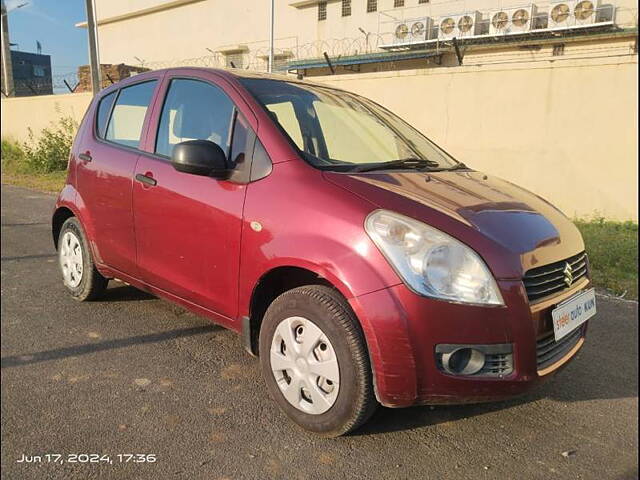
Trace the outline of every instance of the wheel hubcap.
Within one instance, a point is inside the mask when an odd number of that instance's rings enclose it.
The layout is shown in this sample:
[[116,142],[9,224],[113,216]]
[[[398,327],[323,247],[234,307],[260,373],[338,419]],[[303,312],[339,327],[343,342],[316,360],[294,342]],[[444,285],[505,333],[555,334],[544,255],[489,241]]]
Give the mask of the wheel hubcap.
[[82,279],[83,269],[83,261],[82,248],[78,238],[72,231],[67,231],[63,236],[59,251],[59,259],[63,275],[64,284],[72,288],[76,288],[80,283]]
[[281,322],[277,327],[273,337],[270,353],[270,362],[273,375],[285,399],[296,408],[310,414],[322,414],[331,408],[337,399],[340,377],[338,361],[332,344],[319,327],[309,320],[303,317],[289,317]]

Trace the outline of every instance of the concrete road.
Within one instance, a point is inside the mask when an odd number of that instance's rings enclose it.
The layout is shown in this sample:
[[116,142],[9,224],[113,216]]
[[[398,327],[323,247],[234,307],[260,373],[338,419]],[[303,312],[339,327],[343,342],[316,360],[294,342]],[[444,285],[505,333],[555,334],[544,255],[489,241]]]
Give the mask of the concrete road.
[[[523,399],[487,405],[379,410],[369,424],[352,436],[325,440],[303,432],[290,422],[267,395],[256,360],[245,354],[237,336],[171,304],[114,282],[102,301],[77,304],[63,290],[51,240],[49,222],[53,200],[51,196],[2,185],[2,354],[2,479],[81,479],[96,478],[175,479],[270,478],[300,479],[343,478],[370,479],[392,478],[627,479],[638,477],[637,305],[598,297],[598,317],[592,322],[588,339],[577,360],[552,381]],[[45,454],[84,454],[109,455],[100,464],[72,463],[48,463]],[[121,463],[118,454],[154,454],[155,463]],[[41,463],[17,463],[24,456],[42,456]]]

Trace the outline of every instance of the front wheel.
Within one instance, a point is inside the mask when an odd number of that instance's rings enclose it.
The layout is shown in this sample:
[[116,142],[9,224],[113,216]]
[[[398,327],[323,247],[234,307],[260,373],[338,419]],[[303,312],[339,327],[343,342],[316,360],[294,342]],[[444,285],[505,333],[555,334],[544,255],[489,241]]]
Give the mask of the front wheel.
[[74,216],[63,222],[58,241],[58,257],[64,285],[74,299],[81,301],[96,299],[106,288],[108,280],[99,273],[95,267],[89,246],[80,223]]
[[313,285],[301,287],[285,292],[273,301],[266,312],[260,332],[260,359],[263,376],[272,397],[292,420],[305,429],[327,436],[339,436],[354,430],[367,421],[377,406],[373,391],[371,368],[361,329],[347,303],[339,293],[329,287]]

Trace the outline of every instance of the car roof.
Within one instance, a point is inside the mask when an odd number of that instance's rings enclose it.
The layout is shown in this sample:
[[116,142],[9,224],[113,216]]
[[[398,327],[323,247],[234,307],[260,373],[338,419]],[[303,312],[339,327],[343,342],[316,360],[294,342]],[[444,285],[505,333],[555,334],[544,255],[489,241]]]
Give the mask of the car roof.
[[158,70],[154,70],[154,72],[170,72],[187,70],[213,72],[223,77],[236,79],[241,78],[264,79],[274,80],[277,81],[292,82],[311,83],[302,81],[295,76],[284,73],[270,73],[259,71],[238,69],[236,68],[222,68],[194,67],[186,66],[184,67],[174,67]]
[[335,87],[305,80],[300,80],[297,76],[289,75],[282,73],[270,73],[258,71],[236,69],[234,68],[220,68],[194,67],[186,66],[184,67],[173,67],[143,72],[124,79],[109,86],[100,91],[99,97],[105,96],[113,91],[137,82],[138,81],[145,81],[147,76],[156,76],[164,72],[172,73],[178,71],[183,72],[187,71],[200,72],[212,72],[234,83],[241,83],[241,79],[261,79],[291,83],[297,83],[312,86],[328,88],[335,90],[341,90]]

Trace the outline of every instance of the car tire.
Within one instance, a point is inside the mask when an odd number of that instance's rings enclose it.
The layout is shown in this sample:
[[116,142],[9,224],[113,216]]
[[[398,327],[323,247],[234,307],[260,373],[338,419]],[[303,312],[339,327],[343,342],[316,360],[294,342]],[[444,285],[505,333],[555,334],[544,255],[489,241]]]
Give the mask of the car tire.
[[[371,367],[362,330],[349,305],[339,292],[326,286],[314,285],[295,288],[278,296],[267,309],[260,329],[259,348],[262,373],[271,396],[294,422],[305,429],[327,437],[336,437],[355,430],[369,419],[378,405],[374,393]],[[324,377],[317,374],[316,370],[320,365],[334,369]]]
[[98,272],[95,266],[90,248],[82,227],[76,217],[70,217],[62,225],[58,240],[58,262],[63,278],[63,284],[72,297],[79,301],[87,301],[96,299],[103,293],[107,286],[109,280]]

